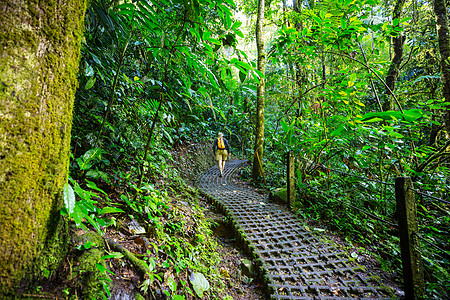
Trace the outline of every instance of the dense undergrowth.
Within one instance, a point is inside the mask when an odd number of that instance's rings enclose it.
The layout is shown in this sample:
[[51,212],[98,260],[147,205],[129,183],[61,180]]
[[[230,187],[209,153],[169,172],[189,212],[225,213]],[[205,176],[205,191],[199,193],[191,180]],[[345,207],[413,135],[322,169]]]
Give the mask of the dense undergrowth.
[[[159,161],[158,168],[149,169],[141,192],[135,197],[136,189],[132,184],[137,180],[136,174],[127,167],[112,169],[104,166],[112,166],[105,155],[100,155],[100,151],[89,151],[82,156],[82,160],[74,158],[74,164],[79,164],[78,168],[72,167],[72,177],[65,193],[66,207],[61,213],[73,221],[71,228],[72,244],[66,263],[55,274],[48,274],[49,280],[42,286],[38,287],[38,291],[46,291],[42,295],[49,295],[67,299],[96,299],[105,298],[120,299],[124,297],[152,299],[233,299],[233,292],[230,288],[230,275],[237,271],[226,266],[218,267],[224,258],[219,251],[221,247],[211,230],[218,224],[205,216],[198,192],[190,185],[200,172],[212,164],[210,142],[186,141],[186,145],[171,149],[167,147],[160,147],[159,153],[166,158]],[[83,163],[90,165],[81,174]]]

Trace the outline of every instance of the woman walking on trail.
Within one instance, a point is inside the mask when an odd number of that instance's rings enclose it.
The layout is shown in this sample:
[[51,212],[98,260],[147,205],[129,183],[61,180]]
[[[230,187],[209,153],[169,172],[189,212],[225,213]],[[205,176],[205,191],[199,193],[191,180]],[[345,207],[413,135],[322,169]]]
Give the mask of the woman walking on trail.
[[222,177],[223,175],[223,171],[225,166],[225,162],[230,154],[228,141],[223,137],[223,133],[219,131],[218,135],[213,144],[213,152],[218,163],[220,174],[219,176]]

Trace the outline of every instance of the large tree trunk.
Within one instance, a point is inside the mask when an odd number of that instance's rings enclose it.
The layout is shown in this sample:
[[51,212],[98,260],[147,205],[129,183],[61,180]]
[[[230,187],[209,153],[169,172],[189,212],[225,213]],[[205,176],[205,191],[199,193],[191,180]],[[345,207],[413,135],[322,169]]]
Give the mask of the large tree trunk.
[[[443,95],[446,101],[446,102],[450,102],[450,64],[449,60],[450,56],[450,46],[449,33],[447,11],[446,4],[445,0],[434,0],[434,9],[436,17],[436,22],[438,37],[440,54],[441,64],[441,75],[443,83]],[[450,110],[448,107],[444,113],[445,126],[447,133],[447,138],[450,138]]]
[[[403,51],[405,38],[399,31],[398,36],[393,38],[394,53],[388,72],[386,79],[386,83],[385,96],[386,98],[383,104],[383,111],[392,110],[393,106],[392,95],[393,90],[394,92],[395,84],[399,75],[399,68],[402,61],[403,55]],[[393,14],[393,20],[396,19],[400,21],[403,8],[406,0],[398,0],[394,9]]]
[[[37,279],[34,275],[55,266],[64,255],[65,234],[61,234],[64,223],[59,216],[62,200],[63,186],[67,183],[73,100],[77,85],[77,74],[84,15],[86,5],[85,0],[40,1],[32,0],[1,0],[0,5],[0,298],[7,298],[16,293],[22,284]],[[55,241],[59,241],[61,245],[55,246]]]
[[[254,148],[255,155],[254,155],[252,176],[255,181],[263,175],[262,166],[264,137],[265,115],[265,78],[259,78],[259,83],[257,87],[257,97],[256,120],[255,145]],[[256,25],[256,39],[258,60],[257,67],[264,75],[265,72],[265,58],[264,43],[262,35],[263,35],[263,29],[265,5],[265,0],[258,0],[258,13]]]

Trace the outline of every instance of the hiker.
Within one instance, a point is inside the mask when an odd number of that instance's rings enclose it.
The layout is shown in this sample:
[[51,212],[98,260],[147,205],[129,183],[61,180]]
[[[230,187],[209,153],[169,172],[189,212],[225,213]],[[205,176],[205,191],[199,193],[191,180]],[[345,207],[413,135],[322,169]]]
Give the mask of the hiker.
[[218,163],[220,174],[219,176],[222,177],[223,175],[223,171],[225,166],[225,162],[230,154],[228,141],[223,137],[223,133],[219,131],[218,135],[213,144],[213,152]]

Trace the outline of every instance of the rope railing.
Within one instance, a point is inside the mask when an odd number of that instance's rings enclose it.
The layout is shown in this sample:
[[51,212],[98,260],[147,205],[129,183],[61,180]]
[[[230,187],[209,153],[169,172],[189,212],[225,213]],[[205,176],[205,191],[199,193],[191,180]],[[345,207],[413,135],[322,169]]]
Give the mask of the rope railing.
[[366,180],[375,182],[389,186],[394,186],[394,184],[392,183],[382,181],[375,179],[371,179],[371,178],[358,175],[331,168],[326,166],[317,164],[301,157],[296,157],[299,159],[305,162],[320,168],[323,168],[327,170],[342,174]]
[[388,225],[394,228],[398,228],[398,225],[390,222],[381,218],[382,217],[377,216],[358,207],[350,204],[344,201],[334,197],[308,184],[305,185],[309,186],[312,189],[322,194],[324,194],[329,197],[329,198],[322,196],[323,197],[327,199],[332,201],[335,200],[346,205],[347,206],[357,210],[372,218]]
[[417,236],[419,239],[425,242],[429,245],[438,250],[446,254],[446,256],[450,257],[450,252],[447,251],[439,247],[439,246],[423,237],[418,233],[417,232],[413,232],[413,235]]
[[[299,159],[304,161],[310,164],[311,165],[341,174],[343,174],[360,179],[361,179],[374,182],[383,184],[387,186],[394,186],[394,184],[392,183],[384,182],[376,179],[372,179],[354,174],[349,173],[339,170],[331,168],[311,162],[303,158],[299,157],[298,156]],[[379,221],[389,225],[390,226],[397,228],[397,225],[383,219],[379,217],[360,208],[337,199],[334,200],[340,201],[350,207],[365,214],[366,215],[371,217],[371,218]],[[388,199],[385,201],[388,201],[396,194],[392,192]],[[308,186],[317,191],[323,193],[323,192],[309,185]],[[364,187],[365,188],[366,192],[370,192],[368,188]],[[341,184],[343,185],[339,185],[336,187],[342,187],[346,184]],[[334,197],[330,195],[329,195],[327,196]]]
[[410,190],[411,190],[418,194],[429,198],[446,204],[450,204],[450,201],[449,201],[439,198],[432,196],[420,191],[410,188]]
[[[365,193],[363,192],[360,194],[367,195],[367,193],[371,192],[370,188],[368,187],[362,186],[358,186],[359,189],[363,189],[365,192]],[[346,186],[344,185],[348,185],[348,182],[345,182],[339,185],[331,185],[335,188],[340,188]],[[385,201],[389,201],[395,193],[392,191],[390,191],[391,193],[390,197]]]

